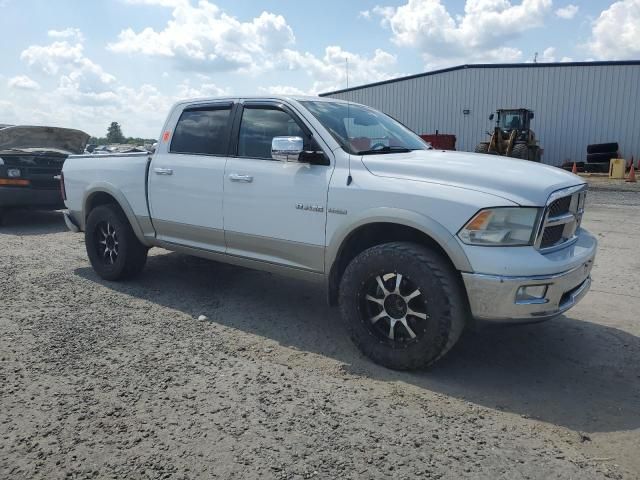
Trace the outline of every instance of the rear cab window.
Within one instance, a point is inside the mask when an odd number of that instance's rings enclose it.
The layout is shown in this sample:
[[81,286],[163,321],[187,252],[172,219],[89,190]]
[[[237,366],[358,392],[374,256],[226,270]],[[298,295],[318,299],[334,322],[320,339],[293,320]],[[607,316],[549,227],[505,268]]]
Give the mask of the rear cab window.
[[170,153],[217,155],[226,155],[229,141],[231,110],[232,104],[228,104],[188,107],[183,111],[177,123],[170,146]]

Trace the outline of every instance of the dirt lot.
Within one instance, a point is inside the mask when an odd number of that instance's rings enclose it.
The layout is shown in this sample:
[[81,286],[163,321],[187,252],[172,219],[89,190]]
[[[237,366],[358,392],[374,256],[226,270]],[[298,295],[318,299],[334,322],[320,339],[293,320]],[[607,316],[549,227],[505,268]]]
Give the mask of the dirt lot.
[[142,277],[119,285],[99,280],[88,265],[81,236],[66,231],[59,213],[14,214],[0,231],[0,478],[382,478],[590,479],[603,478],[640,478],[640,237],[640,197],[635,192],[592,192],[585,223],[601,240],[592,292],[565,316],[543,324],[517,327],[485,326],[468,333],[450,355],[428,372],[399,373],[380,368],[361,357],[346,337],[335,310],[328,308],[314,285],[154,249]]

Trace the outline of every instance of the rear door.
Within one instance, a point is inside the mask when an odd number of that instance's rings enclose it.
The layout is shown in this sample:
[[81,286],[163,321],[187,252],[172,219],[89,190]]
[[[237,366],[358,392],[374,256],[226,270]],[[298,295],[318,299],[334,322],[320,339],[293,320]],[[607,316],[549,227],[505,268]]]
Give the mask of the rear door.
[[[279,102],[246,102],[238,110],[234,134],[234,141],[225,170],[225,189],[224,210],[227,253],[257,260],[318,272],[324,271],[324,255],[327,193],[332,170],[329,157],[311,134],[309,127],[293,109]],[[274,136],[302,136],[305,143],[305,150],[314,152],[300,162],[285,162],[273,160],[271,156],[271,143]]]
[[172,124],[176,125],[174,130],[165,132],[150,166],[148,188],[151,216],[158,240],[209,250],[224,252],[225,248],[223,220],[223,203],[224,175],[234,103],[229,100],[211,103],[190,105],[175,113]]

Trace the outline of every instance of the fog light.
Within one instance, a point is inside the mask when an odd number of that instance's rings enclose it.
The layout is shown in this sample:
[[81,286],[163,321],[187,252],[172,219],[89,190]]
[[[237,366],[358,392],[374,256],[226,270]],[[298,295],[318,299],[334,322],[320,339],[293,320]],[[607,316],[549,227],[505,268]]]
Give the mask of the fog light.
[[519,288],[516,294],[516,303],[545,303],[546,301],[545,297],[548,289],[548,285],[531,285],[527,286],[523,286]]
[[14,168],[12,169],[8,169],[7,172],[7,176],[10,178],[14,178],[19,177],[21,176],[21,172],[20,169],[16,169]]

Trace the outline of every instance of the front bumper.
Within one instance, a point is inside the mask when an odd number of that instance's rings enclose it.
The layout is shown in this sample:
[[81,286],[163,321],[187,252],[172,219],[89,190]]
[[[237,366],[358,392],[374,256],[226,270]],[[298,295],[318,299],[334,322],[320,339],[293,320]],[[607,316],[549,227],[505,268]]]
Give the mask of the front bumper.
[[[592,251],[582,259],[581,264],[559,274],[527,276],[504,276],[473,273],[462,273],[472,314],[475,319],[505,322],[531,322],[547,320],[563,313],[578,303],[588,291],[591,285],[590,273],[593,266],[596,251],[595,244]],[[518,300],[518,292],[521,287],[547,285],[546,293],[543,298]]]
[[16,187],[0,186],[0,208],[9,207],[14,208],[45,208],[54,210],[64,208],[64,204],[59,189],[38,189],[27,187]]

